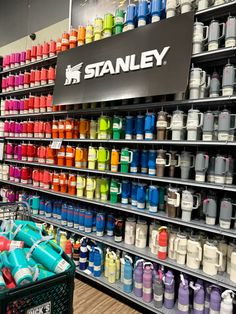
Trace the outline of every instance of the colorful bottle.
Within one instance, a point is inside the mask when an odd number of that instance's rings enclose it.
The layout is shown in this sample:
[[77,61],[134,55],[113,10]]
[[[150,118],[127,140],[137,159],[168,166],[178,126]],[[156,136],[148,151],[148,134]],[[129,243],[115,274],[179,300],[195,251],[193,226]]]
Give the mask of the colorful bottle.
[[142,259],[138,259],[135,264],[134,275],[134,294],[138,297],[142,297],[143,295],[143,264],[144,260]]
[[172,309],[174,307],[175,293],[175,282],[173,273],[170,271],[168,271],[165,276],[163,281],[164,281],[165,290],[164,293],[164,307],[168,309]]
[[108,271],[108,281],[111,283],[115,283],[116,279],[116,255],[113,251],[109,254]]
[[91,247],[89,246],[88,245],[89,257],[88,265],[88,269],[93,275],[94,271],[94,252],[95,252],[94,250],[94,246]]
[[212,313],[216,314],[220,314],[221,295],[221,291],[219,287],[215,286],[211,286],[210,303],[210,314]]
[[147,262],[143,264],[143,270],[144,268],[143,275],[143,301],[147,303],[149,303],[151,302],[153,298],[152,283],[152,271],[153,267],[152,263],[148,262]]
[[100,277],[102,272],[102,252],[101,248],[97,247],[95,247],[94,252],[94,277]]
[[154,304],[155,308],[161,308],[163,304],[164,289],[162,279],[163,276],[161,271],[159,271],[159,274],[154,276],[153,283],[153,294]]
[[181,276],[180,274],[181,280],[179,287],[178,294],[178,309],[177,313],[180,314],[188,314],[189,312],[189,290],[188,281],[185,279],[184,278],[182,274]]
[[84,237],[82,237],[80,241],[81,247],[80,245],[80,249],[79,266],[80,270],[85,270],[87,267],[87,256],[88,252],[87,243],[87,239]]
[[205,293],[204,289],[202,285],[198,283],[195,284],[195,287],[192,281],[189,286],[193,289],[194,293],[193,298],[193,314],[204,314],[204,307]]
[[133,269],[132,265],[133,261],[131,257],[127,255],[125,257],[124,274],[124,278],[123,291],[127,293],[131,293],[133,288]]

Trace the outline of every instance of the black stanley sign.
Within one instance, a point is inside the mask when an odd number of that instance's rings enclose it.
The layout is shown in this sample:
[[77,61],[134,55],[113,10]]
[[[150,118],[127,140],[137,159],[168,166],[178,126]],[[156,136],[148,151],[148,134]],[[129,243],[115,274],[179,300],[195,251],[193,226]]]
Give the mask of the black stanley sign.
[[191,12],[152,24],[105,39],[82,46],[60,53],[58,57],[56,80],[53,101],[54,105],[62,104],[85,103],[115,100],[149,96],[171,94],[185,90],[187,85],[188,79],[192,48],[193,18],[193,13]]

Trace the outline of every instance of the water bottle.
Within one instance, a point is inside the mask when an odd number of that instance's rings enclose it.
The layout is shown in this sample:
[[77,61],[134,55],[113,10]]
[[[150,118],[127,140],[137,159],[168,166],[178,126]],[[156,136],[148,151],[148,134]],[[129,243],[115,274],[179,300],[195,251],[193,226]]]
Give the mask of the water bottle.
[[131,257],[127,255],[125,255],[124,273],[124,278],[123,291],[127,293],[131,293],[133,288],[133,269],[132,265],[133,261]]
[[102,272],[102,252],[101,248],[97,247],[95,247],[94,252],[94,277],[100,277]]
[[92,231],[93,215],[92,211],[91,210],[87,210],[85,211],[84,222],[84,231],[87,233],[91,233]]
[[85,270],[87,267],[87,256],[88,252],[87,241],[86,237],[82,237],[80,241],[81,244],[80,249],[79,265],[79,269],[81,270]]
[[233,298],[234,294],[232,290],[226,290],[221,294],[222,299],[220,307],[220,314],[233,314]]
[[66,226],[67,224],[67,205],[65,202],[62,206],[61,215],[61,224],[62,226]]
[[84,228],[85,214],[85,209],[81,208],[80,207],[79,218],[79,229],[80,231],[84,231],[85,227]]
[[173,271],[168,271],[165,276],[163,282],[164,280],[164,288],[165,286],[164,295],[164,307],[168,309],[172,309],[174,307],[175,293],[175,283],[174,276],[172,272]]
[[73,218],[74,214],[74,207],[72,205],[68,205],[67,214],[67,226],[71,228],[73,228],[73,222],[74,216]]
[[210,314],[220,314],[221,295],[221,291],[219,287],[215,286],[211,286],[210,303]]
[[110,251],[108,247],[106,250],[106,252],[104,266],[104,275],[107,279],[108,277],[108,269],[109,267]]
[[134,272],[134,294],[138,297],[142,297],[143,295],[143,264],[144,260],[142,259],[140,259],[136,261]]
[[190,286],[194,291],[193,302],[193,314],[204,314],[204,306],[205,294],[203,286],[200,284],[196,283],[194,287],[193,281],[192,283],[191,281]]
[[79,228],[79,218],[80,208],[79,207],[75,207],[74,210],[74,217],[73,215],[74,219],[74,228],[77,229]]
[[184,279],[183,275],[180,275],[181,279],[181,281],[179,286],[178,295],[178,309],[177,313],[180,314],[188,314],[189,312],[189,290],[188,281],[185,279]]
[[119,280],[120,278],[121,265],[120,258],[120,252],[117,248],[116,253],[116,280]]
[[90,247],[91,246],[87,246],[89,253],[88,268],[88,269],[93,275],[94,271],[94,246]]
[[152,283],[152,271],[153,267],[152,263],[148,262],[145,262],[143,265],[143,270],[144,268],[143,275],[143,297],[142,297],[144,302],[149,303],[151,302],[153,298]]
[[163,299],[164,291],[162,279],[162,273],[163,272],[159,271],[159,275],[156,275],[153,281],[153,290],[154,296],[153,294],[154,300],[154,304],[155,308],[161,308],[163,304]]
[[116,279],[116,255],[113,251],[109,254],[108,271],[108,281],[111,283],[115,283]]

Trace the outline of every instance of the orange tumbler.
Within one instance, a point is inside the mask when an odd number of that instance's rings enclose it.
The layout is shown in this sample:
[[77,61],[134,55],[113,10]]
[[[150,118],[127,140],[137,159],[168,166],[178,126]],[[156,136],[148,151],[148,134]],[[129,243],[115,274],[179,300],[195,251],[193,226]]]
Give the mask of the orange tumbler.
[[78,41],[77,45],[79,46],[84,45],[85,41],[85,38],[86,30],[84,26],[79,26],[78,29],[78,34],[77,41]]
[[57,165],[62,166],[66,165],[65,164],[65,160],[66,150],[65,146],[61,146],[60,150],[57,151]]
[[63,139],[65,136],[65,120],[59,120],[58,124],[59,138]]
[[60,190],[59,174],[56,172],[54,172],[52,182],[52,190],[56,191],[57,192],[61,191]]
[[74,174],[69,174],[68,183],[68,193],[71,195],[75,195],[76,193],[76,175]]
[[60,173],[59,177],[60,187],[60,192],[65,193],[67,193],[68,183],[68,177],[66,173]]
[[67,145],[66,150],[66,156],[65,154],[66,160],[66,166],[70,167],[74,166],[75,154],[75,148],[74,148],[71,146]]
[[65,138],[70,139],[74,138],[73,137],[74,125],[74,119],[66,119],[65,122],[65,136],[66,134]]

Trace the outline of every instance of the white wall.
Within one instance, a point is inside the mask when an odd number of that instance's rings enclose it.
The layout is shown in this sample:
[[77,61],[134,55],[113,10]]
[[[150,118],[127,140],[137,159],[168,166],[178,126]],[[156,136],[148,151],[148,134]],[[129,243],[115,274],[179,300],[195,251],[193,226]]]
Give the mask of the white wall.
[[27,36],[20,39],[4,46],[0,48],[0,56],[3,56],[10,53],[15,52],[21,51],[26,49],[31,48],[32,45],[36,45],[39,43],[43,43],[44,41],[48,41],[51,39],[57,40],[57,38],[61,37],[61,36],[64,31],[68,31],[69,18],[68,20],[68,18],[61,21],[43,29],[35,33],[37,38],[33,41]]

